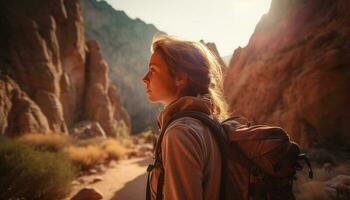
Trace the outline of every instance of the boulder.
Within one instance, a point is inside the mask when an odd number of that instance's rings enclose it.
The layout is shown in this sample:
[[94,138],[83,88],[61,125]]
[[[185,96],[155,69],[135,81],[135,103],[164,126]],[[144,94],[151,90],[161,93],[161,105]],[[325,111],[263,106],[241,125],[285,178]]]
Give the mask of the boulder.
[[94,188],[83,188],[75,195],[70,199],[73,200],[96,200],[103,199],[103,194]]
[[99,137],[106,138],[106,133],[98,122],[86,121],[82,121],[80,122],[75,124],[73,127],[70,132],[72,136],[73,136],[79,139],[86,139],[90,138]]

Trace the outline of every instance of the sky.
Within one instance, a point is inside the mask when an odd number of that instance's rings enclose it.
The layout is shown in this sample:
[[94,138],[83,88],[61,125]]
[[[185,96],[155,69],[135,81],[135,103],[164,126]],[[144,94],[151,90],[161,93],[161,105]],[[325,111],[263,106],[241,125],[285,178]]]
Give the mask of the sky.
[[270,6],[271,0],[182,0],[105,0],[117,10],[122,10],[130,17],[134,19],[139,18],[145,22],[153,24],[160,30],[166,32],[167,34],[176,36],[182,39],[193,40],[198,41],[202,39],[206,42],[215,42],[221,56],[226,56],[231,55],[236,48],[246,46],[250,37],[254,31],[256,25],[264,13],[267,13]]

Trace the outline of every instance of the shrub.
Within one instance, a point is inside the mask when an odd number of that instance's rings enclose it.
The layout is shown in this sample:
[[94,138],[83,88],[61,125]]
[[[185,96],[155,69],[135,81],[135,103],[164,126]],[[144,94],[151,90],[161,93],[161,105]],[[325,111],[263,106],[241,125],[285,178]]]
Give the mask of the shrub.
[[70,146],[64,150],[67,154],[68,152],[69,157],[73,163],[77,165],[80,169],[85,170],[90,168],[97,164],[103,163],[106,159],[108,155],[98,146],[94,145],[90,145],[85,147]]
[[116,135],[114,135],[118,138],[124,138],[129,136],[129,133],[130,131],[128,127],[124,121],[125,120],[118,120],[116,127]]
[[94,146],[101,144],[102,142],[106,140],[105,138],[101,137],[93,137],[95,138],[81,139],[75,139],[72,145],[79,147],[83,147]]
[[155,137],[156,137],[154,131],[153,133],[150,129],[149,131],[146,131],[139,134],[138,136],[140,140],[140,143],[152,143],[150,144],[154,143]]
[[117,160],[121,158],[126,154],[126,149],[116,140],[112,139],[108,139],[101,143],[102,148],[106,153],[108,155],[108,159],[113,159]]
[[32,145],[36,149],[46,151],[44,150],[57,152],[62,150],[65,146],[67,146],[70,142],[69,136],[61,134],[26,134],[19,138],[21,142]]
[[31,146],[11,139],[3,139],[0,143],[0,199],[27,199],[34,200],[38,199],[42,200],[51,199],[60,199],[66,196],[70,192],[71,186],[71,182],[74,180],[76,171],[70,161],[66,159],[62,153],[43,152],[34,150]]

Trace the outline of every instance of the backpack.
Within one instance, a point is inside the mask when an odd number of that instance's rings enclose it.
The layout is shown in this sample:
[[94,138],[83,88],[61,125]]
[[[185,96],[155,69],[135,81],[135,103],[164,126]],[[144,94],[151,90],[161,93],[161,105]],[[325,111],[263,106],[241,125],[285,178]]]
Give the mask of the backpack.
[[247,120],[248,123],[242,124],[237,121],[243,117],[230,117],[220,122],[214,118],[202,112],[196,111],[186,111],[177,113],[168,120],[161,131],[155,150],[155,160],[153,165],[149,165],[147,169],[148,175],[146,193],[146,199],[151,200],[149,180],[150,173],[154,167],[160,167],[160,174],[158,180],[156,200],[162,200],[162,187],[164,183],[164,170],[162,165],[161,152],[161,143],[166,129],[172,121],[184,117],[191,117],[199,120],[209,127],[219,147],[220,152],[222,156],[221,182],[220,189],[220,200],[296,200],[292,190],[293,182],[296,178],[296,172],[302,170],[302,165],[298,162],[303,159],[309,167],[309,178],[313,178],[313,172],[309,161],[305,154],[301,154],[299,146],[290,140],[288,135],[282,128],[263,125],[253,125]]

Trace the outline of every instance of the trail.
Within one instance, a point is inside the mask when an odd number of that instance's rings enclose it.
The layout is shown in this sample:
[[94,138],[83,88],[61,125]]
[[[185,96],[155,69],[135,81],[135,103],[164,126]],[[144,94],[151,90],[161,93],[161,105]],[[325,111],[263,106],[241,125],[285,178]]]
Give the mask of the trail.
[[[85,183],[74,186],[72,194],[66,199],[68,200],[82,188],[85,187],[90,187],[94,188],[102,193],[105,200],[141,200],[145,199],[145,191],[147,176],[146,169],[148,165],[153,160],[149,157],[143,157],[141,158],[136,158],[121,160],[112,168],[108,168],[103,174],[99,174],[81,177]],[[89,183],[96,177],[101,177],[103,180],[95,183]]]

